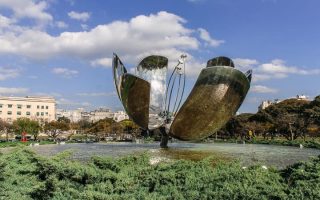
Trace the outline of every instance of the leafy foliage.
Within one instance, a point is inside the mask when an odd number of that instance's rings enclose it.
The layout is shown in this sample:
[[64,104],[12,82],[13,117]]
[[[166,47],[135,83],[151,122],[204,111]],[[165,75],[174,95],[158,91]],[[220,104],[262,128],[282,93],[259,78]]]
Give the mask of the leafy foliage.
[[259,166],[255,166],[243,169],[237,162],[219,163],[212,167],[210,158],[196,162],[182,160],[171,162],[165,162],[154,165],[149,164],[150,157],[146,154],[116,158],[93,157],[89,163],[81,163],[69,160],[70,152],[63,153],[51,158],[43,158],[28,150],[22,149],[17,149],[9,153],[0,156],[0,199],[320,199],[320,157],[309,162],[299,163],[280,171],[272,169],[264,169]]
[[66,131],[70,129],[70,128],[69,124],[62,120],[63,121],[57,121],[45,122],[44,126],[44,130],[46,134],[50,137],[54,138],[54,139],[58,137],[63,131]]
[[30,118],[19,118],[13,122],[13,129],[15,133],[20,135],[23,132],[25,132],[34,136],[35,141],[36,140],[38,135],[39,135],[39,131],[41,131],[41,127],[38,121],[29,119]]
[[247,136],[250,130],[254,132],[254,135],[261,135],[265,139],[269,137],[272,139],[276,136],[282,136],[290,140],[294,140],[300,137],[305,139],[307,135],[313,137],[320,136],[320,95],[312,101],[309,101],[293,99],[288,99],[276,104],[271,105],[264,110],[260,110],[255,114],[243,114],[233,117],[220,132],[221,135],[232,137],[241,137],[242,140]]

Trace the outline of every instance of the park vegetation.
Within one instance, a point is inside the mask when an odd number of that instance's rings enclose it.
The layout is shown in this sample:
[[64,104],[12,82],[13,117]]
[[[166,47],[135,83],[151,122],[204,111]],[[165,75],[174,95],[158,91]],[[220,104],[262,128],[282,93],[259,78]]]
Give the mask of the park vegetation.
[[[223,141],[229,141],[233,142],[242,141],[257,143],[274,144],[291,145],[298,146],[302,144],[306,147],[320,148],[320,96],[318,96],[312,101],[292,99],[288,99],[276,104],[274,104],[254,114],[250,113],[246,113],[235,116],[220,130],[212,135],[211,138]],[[160,139],[160,132],[156,130],[148,132],[141,130],[132,120],[125,120],[117,122],[110,118],[106,118],[95,122],[90,122],[85,120],[81,120],[77,122],[71,122],[68,118],[62,117],[55,121],[40,123],[37,121],[25,118],[20,118],[10,124],[0,119],[0,132],[6,136],[1,138],[7,140],[14,135],[19,136],[23,132],[27,132],[35,141],[39,138],[42,140],[44,133],[49,139],[54,141],[64,139],[64,140],[85,141],[89,139],[96,141],[104,140],[109,137],[114,138],[124,138],[124,134],[132,138],[136,138],[143,137],[147,140],[152,138],[152,141]],[[39,136],[40,132],[42,136]]]
[[256,114],[246,113],[235,116],[227,123],[225,127],[218,132],[219,137],[227,139],[232,139],[248,140],[256,138],[267,140],[273,140],[278,138],[282,138],[289,141],[293,141],[298,139],[303,140],[318,139],[320,136],[320,96],[318,96],[312,101],[294,99],[288,99],[276,104],[270,106],[263,110],[259,110]]
[[[53,140],[54,141],[63,139],[65,140],[69,140],[73,138],[84,140],[88,138],[92,138],[96,141],[102,140],[106,137],[111,136],[115,137],[120,136],[124,134],[128,134],[135,137],[140,135],[140,129],[135,123],[130,120],[124,120],[120,122],[117,122],[110,118],[106,118],[95,122],[90,122],[85,120],[81,120],[77,122],[71,122],[67,117],[62,117],[57,120],[49,122],[41,122],[27,118],[19,118],[11,123],[9,123],[3,120],[0,120],[0,134],[6,136],[1,138],[4,141],[9,141],[10,138],[22,138],[22,133],[26,133],[33,141],[43,140],[44,136],[42,135],[46,135],[45,139]],[[39,137],[40,133],[42,136]]]
[[94,157],[86,163],[70,160],[70,152],[64,152],[51,158],[42,157],[27,149],[18,148],[0,156],[0,199],[110,199],[208,199],[250,199],[254,200],[269,199],[320,199],[320,156],[308,162],[298,163],[281,170],[267,169],[260,166],[252,166],[244,169],[238,162],[231,161],[215,162],[215,158],[209,158],[196,162],[185,160],[168,161],[150,165],[150,158],[149,154],[134,155],[118,158]]

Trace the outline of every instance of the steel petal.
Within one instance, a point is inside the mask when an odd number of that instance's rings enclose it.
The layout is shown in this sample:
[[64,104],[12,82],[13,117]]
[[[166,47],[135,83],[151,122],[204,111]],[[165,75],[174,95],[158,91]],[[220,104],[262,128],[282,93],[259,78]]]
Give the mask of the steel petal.
[[114,82],[117,92],[119,98],[121,101],[120,85],[121,87],[121,78],[127,71],[125,67],[118,56],[115,54],[113,54],[113,64],[112,62],[113,74]]
[[168,60],[167,58],[162,56],[153,55],[145,58],[140,62],[137,68],[138,73],[139,77],[140,77],[149,82],[151,86],[150,93],[149,117],[149,122],[148,129],[154,129],[159,127],[164,124],[164,119],[159,114],[164,111],[164,104],[166,88],[166,80]]
[[136,76],[131,74],[126,73],[121,76],[120,92],[121,100],[126,112],[131,119],[138,125],[143,128],[148,129],[149,115],[150,90],[150,83]]
[[219,66],[209,67],[202,70],[198,78],[196,83],[189,96],[175,117],[170,129],[170,134],[174,137],[183,140],[199,140],[205,138],[219,130],[236,112],[242,103],[249,89],[250,85],[248,78],[241,72],[231,67]]

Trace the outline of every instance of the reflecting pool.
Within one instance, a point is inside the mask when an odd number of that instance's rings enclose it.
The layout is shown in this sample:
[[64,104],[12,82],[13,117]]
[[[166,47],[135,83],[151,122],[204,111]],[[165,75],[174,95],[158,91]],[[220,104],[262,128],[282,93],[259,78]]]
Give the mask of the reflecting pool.
[[50,145],[45,145],[29,147],[41,155],[46,156],[51,156],[63,151],[70,150],[73,152],[71,159],[85,161],[89,159],[93,156],[109,156],[114,157],[145,152],[151,153],[151,157],[159,160],[166,159],[180,159],[199,160],[210,156],[217,160],[231,160],[238,159],[244,167],[254,164],[270,166],[281,168],[300,161],[305,161],[311,158],[320,155],[320,150],[285,146],[272,145],[250,144],[217,143],[213,144],[187,143],[170,143],[168,149],[159,149],[159,143],[142,144],[128,143],[82,143],[78,144]]

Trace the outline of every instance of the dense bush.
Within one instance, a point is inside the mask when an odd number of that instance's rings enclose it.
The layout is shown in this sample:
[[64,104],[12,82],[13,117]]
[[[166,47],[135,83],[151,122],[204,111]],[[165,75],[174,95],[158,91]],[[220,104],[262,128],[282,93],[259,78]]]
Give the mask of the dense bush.
[[16,149],[11,152],[0,156],[0,199],[320,199],[320,157],[309,162],[296,164],[281,171],[270,169],[264,169],[259,166],[255,166],[244,169],[236,162],[222,162],[212,166],[212,162],[209,158],[197,162],[182,160],[171,162],[164,162],[151,166],[149,155],[145,154],[114,159],[110,158],[94,157],[88,163],[80,163],[69,159],[70,153],[66,152],[51,158],[44,158],[26,149]]

